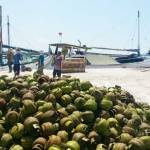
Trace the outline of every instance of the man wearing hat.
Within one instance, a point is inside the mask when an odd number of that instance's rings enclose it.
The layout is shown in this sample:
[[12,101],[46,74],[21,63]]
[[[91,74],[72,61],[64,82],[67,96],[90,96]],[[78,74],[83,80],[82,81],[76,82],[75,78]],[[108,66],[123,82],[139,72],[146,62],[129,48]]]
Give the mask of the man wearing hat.
[[9,68],[9,72],[12,72],[12,67],[14,54],[12,49],[9,49],[7,53],[7,63]]

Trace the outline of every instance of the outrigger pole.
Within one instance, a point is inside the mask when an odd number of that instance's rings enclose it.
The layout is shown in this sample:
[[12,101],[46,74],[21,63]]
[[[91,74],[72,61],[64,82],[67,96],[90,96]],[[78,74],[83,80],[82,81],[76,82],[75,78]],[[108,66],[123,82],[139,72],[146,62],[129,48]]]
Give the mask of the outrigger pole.
[[0,65],[2,65],[2,6],[0,6]]
[[9,16],[7,16],[7,30],[8,42],[8,46],[10,46],[10,27],[9,29],[10,25],[9,20]]
[[140,56],[140,13],[138,9],[138,56]]

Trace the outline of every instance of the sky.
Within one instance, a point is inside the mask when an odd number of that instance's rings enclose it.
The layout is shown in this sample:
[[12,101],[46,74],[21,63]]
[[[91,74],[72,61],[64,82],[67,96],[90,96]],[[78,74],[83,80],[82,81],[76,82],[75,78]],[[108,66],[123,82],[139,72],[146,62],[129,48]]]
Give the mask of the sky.
[[[105,47],[118,48],[137,48],[137,31],[138,27],[137,22],[137,11],[140,10],[140,37],[141,51],[142,53],[147,52],[150,48],[150,10],[149,8],[150,4],[150,0],[0,0],[0,4],[2,7],[2,14],[3,18],[2,22],[3,34],[3,44],[7,43],[7,16],[9,16],[10,24],[10,37],[11,45],[21,47],[38,50],[48,51],[48,44],[58,42],[75,44],[79,45],[78,39],[80,40],[82,45],[93,46]],[[59,36],[58,32],[62,32],[62,37]]]

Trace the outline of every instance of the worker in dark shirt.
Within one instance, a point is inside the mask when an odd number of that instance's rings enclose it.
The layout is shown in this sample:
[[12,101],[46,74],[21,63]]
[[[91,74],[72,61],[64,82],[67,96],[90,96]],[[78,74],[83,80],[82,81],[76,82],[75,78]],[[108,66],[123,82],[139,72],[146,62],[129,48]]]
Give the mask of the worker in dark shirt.
[[57,55],[54,56],[54,65],[53,74],[53,78],[57,77],[55,76],[58,75],[56,76],[61,77],[61,71],[62,65],[61,67],[62,63],[62,56],[60,51],[58,51]]
[[13,60],[14,68],[13,66],[14,71],[14,75],[15,77],[20,75],[20,61],[23,60],[22,54],[21,54],[19,49],[17,47],[16,52],[13,58]]
[[38,71],[36,71],[40,74],[43,74],[44,64],[44,55],[43,51],[41,51],[38,59]]

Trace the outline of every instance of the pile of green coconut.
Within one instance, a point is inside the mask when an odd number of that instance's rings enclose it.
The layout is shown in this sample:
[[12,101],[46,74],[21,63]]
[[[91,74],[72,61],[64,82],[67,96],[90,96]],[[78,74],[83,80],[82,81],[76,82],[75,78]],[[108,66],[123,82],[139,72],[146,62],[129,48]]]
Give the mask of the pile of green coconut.
[[0,150],[150,150],[150,106],[143,103],[137,103],[132,95],[121,87],[116,85],[113,87],[96,87],[88,81],[81,81],[77,78],[69,77],[65,76],[59,79],[53,79],[48,76],[35,73],[31,76],[21,76],[14,80],[8,76],[0,76]]

